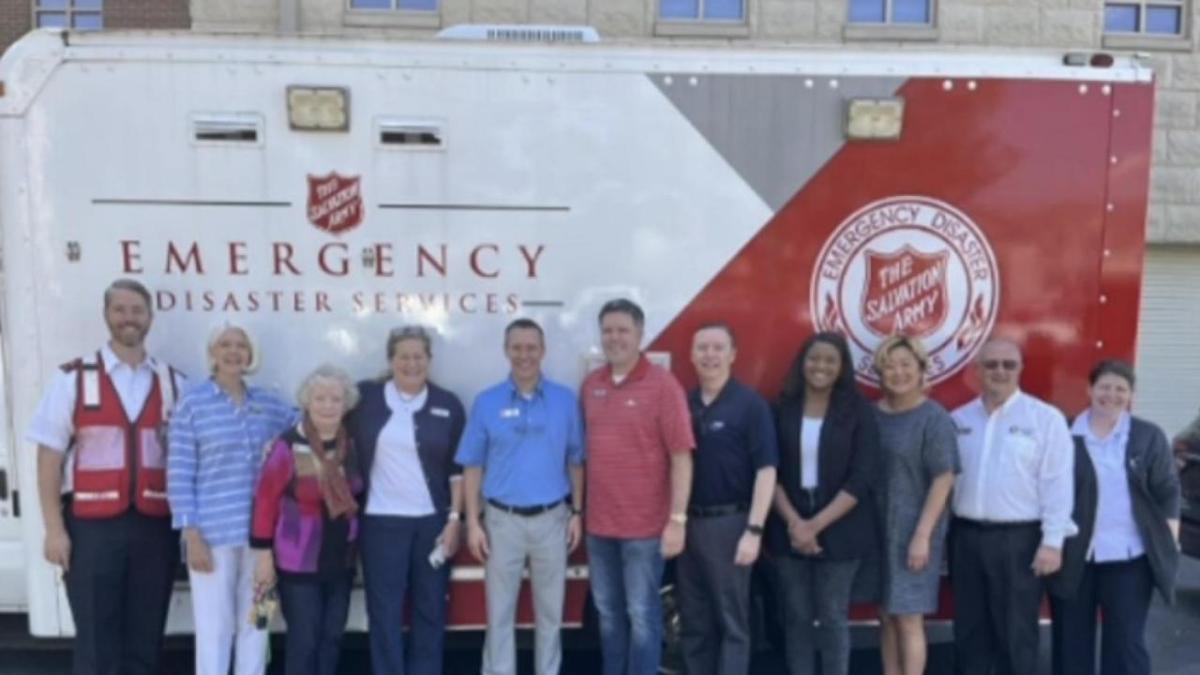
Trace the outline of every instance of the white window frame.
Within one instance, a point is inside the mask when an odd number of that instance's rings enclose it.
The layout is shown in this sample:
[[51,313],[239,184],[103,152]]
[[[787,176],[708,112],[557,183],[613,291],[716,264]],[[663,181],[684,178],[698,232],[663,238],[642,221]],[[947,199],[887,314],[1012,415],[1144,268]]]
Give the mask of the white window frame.
[[77,14],[98,16],[101,20],[101,29],[80,29],[84,30],[103,30],[105,14],[104,0],[101,0],[99,8],[75,8],[75,0],[66,0],[66,6],[61,8],[46,7],[42,5],[43,0],[31,0],[32,24],[34,28],[39,27],[39,16],[46,14],[65,14],[66,28],[70,30],[77,30],[72,27],[73,19]]
[[[1191,36],[1191,25],[1195,0],[1104,0],[1102,8],[1102,22],[1110,5],[1137,5],[1139,9],[1139,30],[1135,32],[1109,32],[1105,30],[1102,35],[1102,47],[1114,49],[1148,49],[1170,51],[1190,51],[1192,47]],[[1178,6],[1180,10],[1180,32],[1176,34],[1150,33],[1144,31],[1148,5],[1159,5]]]
[[654,35],[665,37],[750,37],[750,19],[752,0],[740,0],[742,5],[742,16],[740,20],[717,19],[704,19],[704,7],[708,0],[698,0],[697,18],[670,18],[662,16],[662,0],[652,0]]
[[869,41],[873,40],[890,41],[935,41],[939,39],[937,23],[938,0],[927,0],[929,21],[925,23],[893,22],[893,0],[884,0],[884,22],[858,22],[850,20],[850,4],[848,0],[846,6],[846,20],[843,30],[843,39],[849,41]]
[[442,12],[445,0],[437,0],[437,7],[433,10],[402,9],[398,7],[400,0],[391,0],[391,9],[368,9],[352,7],[352,0],[343,0],[343,24],[349,27],[438,29],[442,27]]

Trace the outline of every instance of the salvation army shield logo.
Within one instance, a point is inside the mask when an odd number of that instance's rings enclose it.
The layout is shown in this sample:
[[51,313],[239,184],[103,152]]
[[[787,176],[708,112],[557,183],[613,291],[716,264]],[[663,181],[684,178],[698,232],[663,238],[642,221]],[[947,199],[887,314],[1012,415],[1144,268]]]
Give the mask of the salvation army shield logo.
[[866,269],[862,300],[859,309],[864,325],[876,335],[884,338],[896,334],[903,334],[924,339],[943,325],[947,315],[947,295],[946,272],[950,253],[946,251],[926,254],[906,244],[896,251],[883,251],[864,249]]
[[307,215],[309,221],[318,228],[332,234],[339,235],[356,227],[363,221],[363,209],[360,182],[361,176],[348,177],[332,172],[324,176],[307,175],[308,187]]
[[1000,296],[999,272],[992,247],[979,227],[968,216],[946,202],[924,196],[897,196],[873,202],[847,217],[832,233],[818,256],[809,290],[815,328],[844,333],[850,346],[858,379],[867,385],[878,386],[878,377],[871,366],[874,350],[885,337],[900,333],[922,339],[930,353],[929,381],[936,384],[952,376],[974,357],[994,325]]

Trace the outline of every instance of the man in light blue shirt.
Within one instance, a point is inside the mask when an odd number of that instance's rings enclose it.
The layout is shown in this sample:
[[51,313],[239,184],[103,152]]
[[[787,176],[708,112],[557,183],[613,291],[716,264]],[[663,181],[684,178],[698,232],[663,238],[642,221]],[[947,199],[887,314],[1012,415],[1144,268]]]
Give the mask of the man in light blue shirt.
[[582,539],[583,469],[584,456],[580,407],[571,389],[542,377],[541,364],[545,349],[542,327],[530,319],[517,319],[506,328],[504,348],[511,365],[511,377],[479,394],[474,403],[455,458],[463,466],[469,550],[485,564],[488,623],[482,666],[483,675],[513,675],[516,671],[514,624],[522,572],[528,557],[536,620],[535,667],[537,675],[556,675],[561,663],[561,630],[567,557]]

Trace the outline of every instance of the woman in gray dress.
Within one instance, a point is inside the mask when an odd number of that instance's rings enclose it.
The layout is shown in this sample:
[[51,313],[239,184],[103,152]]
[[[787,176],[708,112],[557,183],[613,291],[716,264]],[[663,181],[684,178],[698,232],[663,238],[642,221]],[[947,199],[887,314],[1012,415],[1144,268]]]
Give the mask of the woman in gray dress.
[[879,403],[879,422],[884,470],[882,509],[884,565],[881,616],[881,651],[884,675],[920,675],[926,668],[926,646],[923,616],[937,609],[940,571],[947,525],[947,504],[958,469],[955,426],[945,409],[925,396],[928,355],[920,340],[896,335],[884,341],[876,351],[874,364],[881,380],[883,397]]

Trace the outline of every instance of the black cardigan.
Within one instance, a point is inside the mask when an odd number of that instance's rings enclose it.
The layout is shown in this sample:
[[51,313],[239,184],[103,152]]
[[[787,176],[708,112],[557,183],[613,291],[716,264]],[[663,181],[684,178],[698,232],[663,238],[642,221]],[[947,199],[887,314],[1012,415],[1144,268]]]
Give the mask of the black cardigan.
[[[831,400],[819,437],[816,510],[824,509],[842,489],[857,498],[859,503],[844,516],[832,524],[818,536],[824,559],[847,560],[871,557],[878,547],[879,531],[874,500],[881,476],[881,449],[876,411],[866,399],[856,393]],[[781,400],[776,406],[776,426],[779,437],[780,458],[778,483],[794,506],[798,506],[801,485],[800,436],[804,406],[803,397]],[[768,550],[775,555],[802,555],[791,547],[785,522],[773,509],[766,533]]]
[[[449,479],[462,473],[462,468],[453,460],[465,425],[465,410],[456,395],[428,381],[426,404],[413,414],[416,431],[417,451],[433,504],[440,514],[444,515],[451,506]],[[378,436],[392,414],[385,400],[384,387],[390,385],[391,380],[381,381],[370,380],[358,383],[360,401],[346,418],[345,423],[354,443],[362,469],[364,483],[363,508],[370,492],[370,483]]]
[[[1179,552],[1166,520],[1180,518],[1180,485],[1170,446],[1164,433],[1157,425],[1133,416],[1126,448],[1126,463],[1134,519],[1143,542],[1155,585],[1166,602],[1172,603],[1179,558]],[[1062,569],[1048,580],[1048,589],[1054,596],[1071,598],[1078,588],[1088,547],[1093,537],[1094,521],[1098,503],[1098,481],[1083,437],[1075,435],[1075,501],[1072,517],[1080,532],[1064,541]]]

